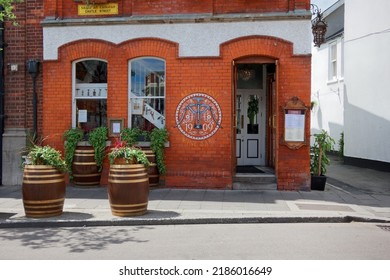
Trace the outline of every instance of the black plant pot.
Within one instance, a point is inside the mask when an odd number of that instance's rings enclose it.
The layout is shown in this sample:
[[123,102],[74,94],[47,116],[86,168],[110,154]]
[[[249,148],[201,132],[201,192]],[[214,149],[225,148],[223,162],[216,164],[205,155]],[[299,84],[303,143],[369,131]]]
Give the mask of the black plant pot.
[[319,176],[313,175],[311,175],[311,190],[315,190],[324,191],[325,189],[326,181],[327,177],[323,175]]

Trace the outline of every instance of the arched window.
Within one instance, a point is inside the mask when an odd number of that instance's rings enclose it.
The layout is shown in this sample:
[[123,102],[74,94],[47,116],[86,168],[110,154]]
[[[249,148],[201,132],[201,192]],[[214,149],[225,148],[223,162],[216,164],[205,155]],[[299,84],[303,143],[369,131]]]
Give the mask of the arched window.
[[144,131],[151,131],[154,127],[161,128],[165,127],[165,61],[160,59],[148,57],[133,59],[129,63],[129,90],[129,126],[133,128],[138,128]]
[[72,118],[72,127],[79,127],[83,129],[86,134],[94,128],[107,125],[107,62],[97,59],[90,59],[73,62],[73,95]]

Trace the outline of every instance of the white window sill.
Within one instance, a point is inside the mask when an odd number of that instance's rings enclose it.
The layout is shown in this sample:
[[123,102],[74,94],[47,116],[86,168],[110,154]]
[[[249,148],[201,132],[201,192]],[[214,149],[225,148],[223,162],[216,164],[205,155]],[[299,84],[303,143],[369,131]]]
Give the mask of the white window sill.
[[[150,142],[148,141],[140,141],[138,142],[137,142],[135,146],[144,147],[150,147]],[[168,140],[165,144],[165,148],[171,147],[170,146],[170,142]]]
[[338,81],[338,79],[331,79],[333,80],[328,80],[327,83],[327,85],[334,84],[336,84]]

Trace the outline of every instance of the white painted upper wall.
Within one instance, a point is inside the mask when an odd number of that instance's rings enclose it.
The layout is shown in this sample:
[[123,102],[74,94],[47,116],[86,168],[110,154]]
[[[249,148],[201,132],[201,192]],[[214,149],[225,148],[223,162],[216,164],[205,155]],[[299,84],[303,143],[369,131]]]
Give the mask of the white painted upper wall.
[[[343,42],[342,37],[338,37],[324,44],[319,48],[313,46],[312,55],[312,72],[311,95],[311,100],[317,103],[311,111],[311,134],[317,133],[322,129],[326,130],[331,137],[335,140],[336,144],[333,150],[339,150],[338,143],[342,132],[344,132],[344,79],[342,69],[342,46]],[[336,45],[337,51],[337,75],[335,78],[329,79],[329,47],[335,44]]]
[[388,14],[390,6],[390,0],[377,0],[373,1],[359,0],[345,0],[345,119],[345,155],[351,157],[390,162],[390,146],[389,142],[390,136],[390,21]]
[[[319,47],[312,47],[312,73],[311,98],[316,104],[311,111],[311,134],[313,135],[323,129],[327,131],[330,136],[334,139],[336,143],[332,150],[340,150],[339,143],[342,131],[344,133],[344,86],[343,51],[343,46],[344,42],[343,37],[344,15],[344,0],[341,0],[323,12],[324,18],[328,26],[326,35],[327,41]],[[315,138],[311,137],[311,143],[313,144]],[[331,52],[335,51],[335,55],[332,56]],[[333,68],[333,63],[337,67]]]
[[53,26],[47,26],[43,28],[43,56],[44,60],[54,60],[58,59],[58,48],[63,45],[77,40],[86,39],[99,39],[108,41],[117,44],[129,40],[139,38],[151,37],[163,39],[175,42],[179,44],[179,57],[186,57],[219,56],[220,45],[225,42],[239,37],[255,35],[261,35],[277,37],[294,43],[294,54],[311,54],[311,27],[310,20],[284,20],[278,21],[274,21],[236,22],[212,23],[189,23],[169,24],[123,25]]

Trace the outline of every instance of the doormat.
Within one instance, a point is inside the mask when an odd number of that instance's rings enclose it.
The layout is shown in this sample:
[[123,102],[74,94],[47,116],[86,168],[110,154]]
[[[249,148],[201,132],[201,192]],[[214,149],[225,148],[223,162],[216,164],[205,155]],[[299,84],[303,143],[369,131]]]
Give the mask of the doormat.
[[264,173],[263,171],[253,166],[237,166],[236,169],[236,173]]

